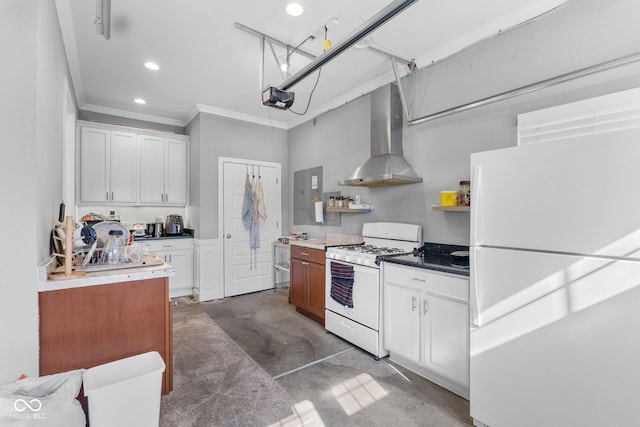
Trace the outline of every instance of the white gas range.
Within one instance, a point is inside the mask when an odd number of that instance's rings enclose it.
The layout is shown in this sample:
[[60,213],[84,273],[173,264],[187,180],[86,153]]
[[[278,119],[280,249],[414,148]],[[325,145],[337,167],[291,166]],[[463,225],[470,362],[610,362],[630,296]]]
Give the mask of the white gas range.
[[328,248],[326,257],[329,259],[333,259],[350,263],[374,267],[376,266],[376,260],[378,256],[400,254],[411,252],[415,245],[412,248],[399,248],[381,247],[371,244],[338,246]]
[[378,256],[413,252],[413,248],[420,247],[422,238],[422,227],[418,225],[398,223],[378,222],[364,224],[362,233],[365,244],[331,247],[327,248],[325,311],[325,328],[336,335],[373,354],[376,360],[389,354],[383,347],[382,321],[382,290],[379,266],[375,262]]

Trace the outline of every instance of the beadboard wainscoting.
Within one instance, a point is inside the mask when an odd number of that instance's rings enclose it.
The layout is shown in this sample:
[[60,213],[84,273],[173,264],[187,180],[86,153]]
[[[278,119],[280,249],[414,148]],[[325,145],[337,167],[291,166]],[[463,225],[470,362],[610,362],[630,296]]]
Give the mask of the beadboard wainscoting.
[[210,239],[204,240],[194,239],[194,243],[196,263],[195,267],[196,277],[194,288],[194,298],[200,302],[223,298],[224,294],[223,281],[223,272],[222,241],[219,239]]

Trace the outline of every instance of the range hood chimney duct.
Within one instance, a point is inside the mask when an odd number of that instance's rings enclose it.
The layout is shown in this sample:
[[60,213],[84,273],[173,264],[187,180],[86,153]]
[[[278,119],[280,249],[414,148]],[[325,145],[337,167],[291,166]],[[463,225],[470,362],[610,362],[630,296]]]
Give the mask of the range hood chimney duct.
[[421,182],[422,180],[403,157],[402,140],[402,105],[398,88],[395,84],[388,84],[372,92],[370,96],[371,102],[371,157],[361,165],[348,177],[338,182],[338,185],[370,187],[407,184]]

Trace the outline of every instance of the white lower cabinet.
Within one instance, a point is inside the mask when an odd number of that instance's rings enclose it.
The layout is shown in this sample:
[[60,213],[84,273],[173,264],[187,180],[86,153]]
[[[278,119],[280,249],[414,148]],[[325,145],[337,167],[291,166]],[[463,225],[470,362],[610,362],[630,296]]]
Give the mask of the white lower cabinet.
[[149,251],[154,253],[157,257],[173,267],[175,271],[175,275],[169,279],[169,284],[170,298],[192,295],[194,283],[194,260],[192,239],[164,239],[152,241],[146,241]]
[[417,307],[420,296],[419,292],[413,289],[385,282],[384,287],[384,340],[386,350],[392,350],[396,354],[414,362],[420,363],[420,314]]
[[469,385],[469,348],[468,344],[469,336],[469,328],[468,305],[421,292],[422,306],[422,320],[421,324],[422,332],[421,348],[422,362],[425,366],[467,386]]
[[451,275],[413,267],[384,263],[383,267],[384,287],[383,319],[385,348],[389,351],[391,359],[459,394],[468,397],[469,375],[469,328],[468,279]]

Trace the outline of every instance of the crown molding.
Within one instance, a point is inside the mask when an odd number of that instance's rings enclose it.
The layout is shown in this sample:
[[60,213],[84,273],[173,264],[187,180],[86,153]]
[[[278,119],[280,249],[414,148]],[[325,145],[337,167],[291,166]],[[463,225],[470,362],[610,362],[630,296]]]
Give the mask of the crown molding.
[[185,127],[186,123],[184,121],[146,114],[133,112],[129,111],[85,103],[79,106],[79,109],[98,113],[133,119],[174,126]]
[[77,104],[85,104],[85,99],[84,88],[79,64],[77,44],[75,36],[75,31],[71,9],[70,0],[55,0],[55,5],[59,22],[59,25],[63,41],[63,45],[66,52],[66,60],[71,78],[71,84],[73,88]]
[[190,115],[190,122],[197,113],[205,113],[219,116],[226,117],[267,126],[287,130],[289,127],[286,122],[270,120],[268,119],[252,115],[228,110],[203,104],[196,104],[195,114]]

